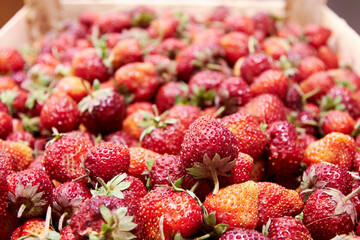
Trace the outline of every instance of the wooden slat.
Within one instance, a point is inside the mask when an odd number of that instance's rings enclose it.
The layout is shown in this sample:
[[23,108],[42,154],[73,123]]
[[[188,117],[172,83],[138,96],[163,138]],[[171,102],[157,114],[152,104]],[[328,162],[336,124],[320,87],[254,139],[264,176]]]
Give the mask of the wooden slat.
[[290,22],[296,22],[304,26],[311,23],[320,23],[322,16],[322,10],[323,8],[326,4],[327,0],[286,0],[286,6],[285,10],[286,16],[285,21]]

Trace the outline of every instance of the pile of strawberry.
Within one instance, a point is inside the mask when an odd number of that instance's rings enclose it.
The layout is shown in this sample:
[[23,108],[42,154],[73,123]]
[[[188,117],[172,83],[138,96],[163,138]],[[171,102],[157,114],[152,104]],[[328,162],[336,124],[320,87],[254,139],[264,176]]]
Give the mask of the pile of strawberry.
[[260,12],[250,17],[231,13],[227,7],[218,7],[201,21],[183,12],[169,11],[159,14],[150,8],[141,6],[125,12],[101,15],[86,10],[76,21],[66,21],[62,28],[48,34],[31,46],[19,50],[9,47],[0,47],[0,239],[124,240],[239,239],[360,239],[360,175],[360,151],[360,78],[326,45],[332,31],[319,25],[300,26],[292,23],[286,24],[270,14]]

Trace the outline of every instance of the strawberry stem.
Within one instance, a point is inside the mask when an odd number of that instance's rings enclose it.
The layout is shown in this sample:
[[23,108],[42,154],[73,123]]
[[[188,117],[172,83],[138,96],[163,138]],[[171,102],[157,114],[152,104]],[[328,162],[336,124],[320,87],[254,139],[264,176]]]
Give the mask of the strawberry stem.
[[200,181],[197,181],[192,187],[189,191],[194,192],[199,185],[200,183]]
[[41,240],[46,240],[49,232],[51,217],[51,208],[52,207],[48,206],[45,220],[45,227],[44,232],[40,239]]
[[360,186],[358,187],[344,198],[343,201],[346,202],[347,201],[356,195],[360,190]]
[[22,204],[19,209],[18,211],[17,218],[21,218],[23,213],[27,206],[24,204]]
[[85,80],[83,79],[81,79],[82,84],[86,90],[88,94],[91,98],[95,98],[94,97],[92,93],[90,88],[89,90],[89,87],[85,84]]
[[61,231],[63,227],[63,223],[65,218],[68,214],[68,212],[64,212],[59,219],[59,223],[58,227],[59,231]]
[[206,234],[200,237],[194,238],[194,240],[201,240],[210,238],[212,236],[209,232],[208,234]]
[[218,193],[219,189],[219,182],[216,170],[212,167],[211,168],[211,175],[214,182],[214,186],[213,195],[216,195]]

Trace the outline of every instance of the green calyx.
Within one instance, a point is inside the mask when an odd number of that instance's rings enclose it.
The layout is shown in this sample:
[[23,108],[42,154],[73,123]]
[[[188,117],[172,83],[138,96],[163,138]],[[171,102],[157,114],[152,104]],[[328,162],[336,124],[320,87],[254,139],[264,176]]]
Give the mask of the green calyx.
[[177,119],[165,119],[169,112],[167,111],[163,112],[160,116],[157,108],[154,104],[153,106],[153,110],[154,114],[153,116],[151,113],[145,111],[141,111],[141,113],[143,117],[143,122],[142,120],[139,124],[138,123],[139,127],[144,128],[144,129],[140,136],[140,143],[144,139],[146,135],[150,134],[156,129],[154,128],[159,128],[166,129],[168,125],[172,125],[177,123]]
[[53,127],[52,129],[53,135],[52,133],[53,137],[53,138],[47,142],[46,146],[44,147],[46,148],[51,145],[51,144],[55,142],[67,134],[65,133],[59,133],[57,129]]
[[324,96],[323,96],[319,102],[320,110],[321,113],[326,113],[329,111],[333,110],[337,110],[341,111],[345,110],[345,105],[340,102],[342,102],[342,98],[341,96],[337,96],[334,98],[328,95]]
[[298,69],[294,63],[290,61],[285,55],[281,56],[278,62],[279,67],[280,67],[284,74],[288,77],[295,75],[297,72],[298,74]]
[[320,189],[325,188],[328,182],[323,181],[319,181],[317,180],[317,176],[315,170],[315,168],[311,168],[309,174],[306,174],[306,172],[303,173],[302,181],[300,185],[301,190],[301,195],[305,203],[307,201],[310,196],[316,189]]
[[133,222],[134,216],[126,216],[128,208],[122,207],[112,212],[109,209],[102,205],[100,206],[100,210],[102,217],[105,222],[102,223],[101,230],[99,233],[93,231],[88,234],[90,240],[127,240],[136,238],[137,237],[130,232],[138,225]]
[[34,108],[36,103],[42,104],[42,105],[46,103],[46,102],[49,98],[51,94],[51,89],[50,91],[48,87],[39,87],[29,92],[29,94],[25,104],[28,109],[32,109]]
[[129,182],[124,181],[127,175],[128,174],[124,173],[116,176],[106,183],[101,178],[97,178],[97,179],[101,185],[101,187],[95,187],[95,190],[91,190],[91,192],[94,197],[97,196],[101,195],[110,196],[114,196],[123,199],[124,197],[123,193],[122,192],[130,187],[131,183]]
[[32,133],[30,134],[38,133],[39,131],[39,129],[40,117],[36,117],[30,118],[29,116],[21,114],[20,117],[21,117],[23,126],[26,131]]
[[236,165],[236,160],[232,160],[228,157],[222,158],[217,154],[212,158],[214,159],[210,159],[206,153],[203,158],[203,162],[195,162],[192,168],[187,169],[190,174],[196,179],[204,179],[209,178],[213,180],[214,182],[215,188],[214,186],[213,194],[217,194],[217,193],[219,189],[219,185],[218,176],[227,176],[231,175],[231,171]]
[[14,101],[18,95],[18,92],[14,90],[4,90],[6,91],[1,91],[0,96],[0,101],[7,106],[9,110],[11,115],[13,115],[15,112],[15,108],[14,110],[13,103]]

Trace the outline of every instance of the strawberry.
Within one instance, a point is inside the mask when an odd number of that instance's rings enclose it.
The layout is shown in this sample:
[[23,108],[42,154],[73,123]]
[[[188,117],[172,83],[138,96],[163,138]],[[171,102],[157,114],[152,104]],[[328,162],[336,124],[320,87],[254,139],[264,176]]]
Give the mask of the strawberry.
[[243,228],[236,228],[226,232],[219,240],[231,240],[235,239],[244,240],[249,239],[264,240],[268,240],[269,238],[258,232],[254,230]]
[[182,49],[186,48],[186,43],[185,43],[179,39],[175,38],[168,38],[166,39],[165,39],[160,43],[155,48],[152,52],[154,54],[159,54],[171,58],[169,59],[174,59],[177,55]]
[[225,19],[230,13],[230,9],[226,6],[218,6],[212,9],[212,10],[206,18],[207,21],[212,22],[217,21],[221,22],[225,20]]
[[130,15],[132,26],[142,27],[145,28],[149,26],[152,21],[156,18],[156,12],[152,8],[145,6],[138,6],[136,7],[130,11]]
[[319,25],[314,24],[310,24],[305,27],[305,33],[304,31],[305,36],[309,38],[309,43],[315,47],[317,48],[323,45],[326,45],[326,43],[331,34],[331,30],[327,28],[323,27]]
[[167,16],[153,20],[148,28],[149,35],[153,38],[157,38],[159,37],[164,38],[175,37],[176,32],[178,27],[180,23],[177,19],[170,16]]
[[88,131],[95,134],[100,133],[106,133],[114,131],[121,129],[122,125],[122,121],[124,117],[125,111],[125,106],[124,97],[115,92],[111,88],[100,89],[97,80],[94,84],[95,91],[91,93],[81,101],[78,105],[79,110],[81,114],[81,120],[84,125]]
[[252,20],[254,24],[256,30],[263,32],[267,35],[272,35],[274,32],[275,34],[275,20],[273,16],[271,16],[271,14],[264,12],[259,12],[261,11],[257,12],[252,16]]
[[203,219],[202,211],[195,199],[185,192],[178,192],[169,187],[157,187],[142,198],[141,204],[139,210],[139,215],[143,223],[146,223],[144,227],[143,238],[144,240],[153,239],[161,239],[161,235],[165,239],[169,240],[174,238],[175,234],[180,233],[182,237],[188,237],[198,231],[201,226]]
[[155,103],[160,113],[164,112],[172,107],[176,104],[176,100],[180,97],[185,98],[188,90],[188,86],[179,82],[175,82],[171,81],[161,86],[157,92],[155,99]]
[[219,183],[216,175],[224,175],[235,166],[235,161],[238,154],[238,143],[236,138],[232,132],[221,123],[209,116],[201,116],[191,124],[185,134],[180,153],[183,164],[186,168],[191,168],[190,173],[198,179],[205,178],[212,178],[215,184],[214,193],[218,192]]
[[152,64],[155,66],[157,75],[159,79],[159,83],[162,84],[172,81],[176,81],[176,66],[175,61],[165,56],[153,54],[146,57],[144,62],[147,62]]
[[245,34],[241,32],[230,32],[223,36],[220,41],[221,46],[224,48],[226,60],[228,61],[230,65],[234,65],[238,59],[239,59],[248,55],[249,54],[248,43],[248,36]]
[[[54,235],[57,235],[56,232],[51,229],[48,224],[44,219],[38,218],[34,218],[26,221],[19,227],[15,229],[11,236],[11,240],[24,239],[32,239],[30,238],[37,239],[55,237]],[[48,230],[46,229],[48,226]]]
[[355,124],[355,120],[347,113],[342,111],[334,110],[326,114],[322,121],[322,131],[326,134],[328,134],[332,132],[337,132],[350,135],[354,129]]
[[79,23],[83,24],[84,25],[89,28],[95,24],[96,24],[99,18],[99,15],[95,12],[91,10],[85,10],[79,15],[78,19]]
[[261,46],[264,50],[265,54],[270,55],[273,59],[278,60],[279,60],[281,56],[286,56],[287,53],[286,52],[289,48],[288,42],[285,41],[279,38],[273,37],[275,38],[268,38],[263,41]]
[[109,77],[107,68],[103,62],[103,61],[97,54],[96,50],[93,48],[88,48],[83,50],[74,57],[71,64],[73,75],[84,79],[90,82],[91,83],[96,79],[97,79],[101,82],[108,80]]
[[123,131],[118,131],[114,132],[103,137],[104,141],[113,143],[123,145],[127,147],[133,147],[137,146],[138,142],[137,139],[131,136],[125,132]]
[[271,239],[282,239],[303,240],[311,240],[313,239],[310,234],[308,230],[305,226],[301,221],[296,219],[293,217],[286,216],[284,217],[280,217],[272,219],[269,226],[267,236]]
[[276,175],[285,175],[297,173],[301,162],[303,158],[303,152],[301,147],[297,139],[296,127],[292,124],[286,121],[278,121],[270,124],[266,132],[267,138],[267,145],[265,149],[265,152],[269,162],[269,170]]
[[316,56],[316,49],[311,45],[307,43],[301,42],[297,42],[299,43],[294,43],[291,47],[287,52],[287,56],[290,61],[294,63],[299,62],[303,59],[307,57],[314,56]]
[[68,132],[77,128],[80,120],[80,114],[76,102],[67,96],[53,96],[47,101],[42,109],[40,116],[40,121],[42,125],[45,129],[50,130],[54,128],[61,132]]
[[29,218],[33,217],[37,217],[46,212],[47,208],[51,201],[52,188],[52,184],[49,178],[46,174],[44,170],[40,169],[29,169],[11,174],[7,176],[9,204],[12,211],[16,212],[18,218],[23,217]]
[[298,68],[297,79],[298,77],[300,81],[305,79],[309,77],[311,75],[317,72],[319,72],[325,70],[325,64],[318,58],[314,56],[310,56],[303,58],[298,65]]
[[248,114],[240,112],[227,116],[221,119],[221,121],[227,128],[231,130],[236,137],[238,141],[239,152],[245,153],[249,155],[254,158],[258,157],[261,155],[266,144],[266,136],[261,130],[258,123],[255,118]]
[[[0,204],[0,219],[5,217],[6,216],[10,214],[8,212],[7,214],[8,200],[8,189],[6,177],[11,174],[15,172],[17,167],[15,164],[15,159],[9,154],[2,151],[0,151]],[[6,226],[8,226],[5,221],[0,221],[0,232],[5,231]],[[4,231],[3,229],[4,226]]]
[[19,142],[4,141],[0,139],[0,150],[13,156],[18,170],[23,170],[32,162],[33,158],[32,152],[31,148],[24,144]]
[[82,82],[81,78],[74,76],[68,76],[59,80],[53,92],[55,94],[61,94],[63,93],[69,96],[74,100],[79,103],[83,98],[87,96],[87,92],[86,89],[83,84],[84,84],[89,88],[90,88],[90,84],[86,81],[85,80]]
[[254,159],[251,172],[251,177],[249,178],[253,181],[258,182],[262,180],[264,178],[265,174],[265,170],[266,165],[265,161],[261,158],[256,158],[258,159]]
[[133,113],[132,113],[124,119],[123,124],[123,131],[129,135],[137,139],[140,139],[140,137],[146,126],[139,126],[142,125],[142,122],[148,122],[152,120],[154,116],[153,112],[139,110]]
[[29,132],[23,131],[14,131],[8,135],[6,139],[7,141],[20,142],[27,143],[30,148],[34,149],[35,142],[35,138]]
[[154,65],[150,63],[134,62],[136,63],[130,63],[123,66],[118,69],[115,73],[115,82],[119,85],[120,89],[124,89],[124,91],[128,93],[133,94],[133,101],[146,101],[151,99],[155,93],[157,89],[158,85],[158,80],[156,76],[156,71]]
[[272,69],[272,63],[270,59],[264,54],[260,53],[253,53],[255,54],[251,54],[246,57],[241,65],[240,72],[241,70],[241,76],[245,79],[247,83],[251,84],[253,82],[254,78],[258,76],[263,72],[267,70]]
[[224,31],[218,28],[209,28],[204,30],[196,32],[195,33],[192,37],[192,44],[198,44],[211,43],[220,44],[220,40],[223,35],[224,35]]
[[67,135],[63,136],[59,136],[54,139],[61,137],[47,147],[44,154],[44,163],[45,169],[47,173],[51,178],[56,180],[60,182],[65,182],[70,181],[77,178],[85,175],[85,171],[83,167],[83,160],[90,149],[93,145],[87,138],[77,135]]
[[259,123],[264,122],[268,124],[277,121],[281,121],[286,119],[285,111],[285,107],[282,102],[277,96],[270,94],[262,94],[253,98],[242,108],[238,111],[251,115],[257,119]]
[[0,220],[0,235],[2,238],[2,239],[6,240],[10,239],[11,235],[18,225],[18,219],[10,213],[8,211],[6,214],[6,217],[1,217]]
[[258,95],[267,93],[277,95],[280,99],[284,99],[286,95],[288,87],[289,81],[285,75],[280,71],[276,70],[267,70],[254,79],[254,82],[250,85],[250,89],[253,95]]
[[210,193],[206,198],[203,204],[208,212],[215,212],[216,222],[227,224],[229,225],[229,229],[236,228],[240,228],[253,229],[256,227],[258,220],[258,206],[259,188],[257,184],[251,181],[247,181],[247,182],[239,184],[233,184],[219,190],[219,192],[215,195]]
[[67,182],[62,184],[61,184],[53,189],[52,194],[52,198],[51,202],[52,210],[54,216],[58,223],[58,228],[61,230],[64,226],[68,225],[71,217],[76,211],[80,205],[83,201],[92,197],[89,189],[84,184],[76,182]]
[[278,217],[289,216],[294,216],[298,214],[303,210],[304,204],[301,198],[297,192],[293,190],[289,190],[279,185],[274,183],[264,182],[257,183],[259,190],[258,203],[259,219],[257,225],[259,228],[263,225],[270,219]]
[[331,50],[328,46],[322,46],[318,48],[318,53],[319,57],[324,63],[326,67],[326,69],[334,69],[338,68],[338,58],[335,52]]
[[85,167],[89,172],[90,177],[95,181],[99,178],[106,182],[110,180],[117,175],[121,173],[127,172],[129,167],[130,161],[130,154],[129,149],[122,145],[106,142],[93,147],[87,154],[84,163]]
[[0,91],[9,90],[10,90],[14,89],[17,85],[16,83],[11,77],[7,76],[0,76]]
[[333,99],[334,99],[339,96],[341,96],[341,102],[350,115],[352,117],[355,119],[359,117],[360,117],[360,99],[359,95],[349,89],[345,87],[333,87],[328,93],[329,96]]
[[324,187],[336,189],[346,195],[350,193],[353,187],[349,184],[353,181],[351,174],[345,170],[335,165],[324,162],[321,163],[315,164],[307,168],[303,175],[301,185],[301,191],[302,189],[301,195],[306,201],[311,194],[315,189],[326,188]]
[[330,239],[337,235],[349,233],[354,230],[356,218],[356,210],[354,205],[350,199],[351,194],[345,197],[342,193],[334,189],[319,189],[311,194],[305,205],[303,213],[303,222],[313,238],[321,240]]
[[254,24],[251,19],[245,16],[241,15],[237,16],[230,16],[225,19],[224,24],[225,22],[225,27],[228,32],[233,31],[245,33],[245,34],[250,35],[254,32],[255,28]]
[[236,164],[234,168],[232,169],[231,174],[230,176],[222,177],[221,177],[220,181],[223,185],[227,185],[241,183],[245,182],[251,179],[251,174],[253,163],[253,158],[245,153],[239,152],[239,154],[236,160]]
[[4,112],[0,112],[0,139],[6,139],[7,137],[13,130],[12,118],[8,113]]
[[8,114],[10,113],[8,108],[0,99],[0,112],[4,112]]
[[134,62],[139,62],[142,60],[143,56],[142,50],[140,45],[138,41],[135,39],[124,39],[126,40],[119,41],[114,47],[111,51],[110,54],[109,58],[112,59],[112,66],[116,69],[126,64]]
[[147,159],[150,159],[154,161],[158,158],[162,156],[162,155],[147,149],[139,147],[131,147],[129,148],[130,154],[130,162],[129,171],[128,169],[129,174],[142,180],[145,181],[145,176],[143,173],[148,171],[148,168],[146,163]]
[[176,119],[180,125],[181,124],[186,130],[190,125],[190,124],[196,120],[201,114],[201,110],[197,106],[189,105],[177,104],[169,109],[168,113],[165,117],[165,119]]
[[73,232],[73,231],[70,226],[66,226],[68,227],[63,228],[60,233],[60,240],[76,240],[75,236]]
[[25,62],[23,58],[19,52],[15,48],[9,47],[1,47],[0,50],[0,72],[5,74],[10,73],[16,71],[22,70],[25,66]]
[[294,122],[295,126],[302,128],[303,129],[304,129],[306,134],[315,135],[316,135],[317,131],[317,124],[318,124],[316,119],[311,113],[304,111],[302,111],[297,114],[297,118],[295,124]]
[[131,26],[131,22],[130,17],[126,14],[112,13],[100,16],[98,23],[98,25],[100,32],[104,34],[105,33],[120,32],[125,29],[130,27]]
[[350,169],[355,157],[356,144],[353,138],[347,135],[340,133],[333,132],[327,135],[321,139],[312,143],[306,148],[304,157],[303,162],[309,166],[316,163],[324,162],[328,162],[337,165],[342,168],[346,170]]
[[137,102],[131,103],[131,104],[127,106],[126,111],[126,116],[128,116],[135,112],[142,110],[150,113],[153,112],[153,104],[149,103],[151,102],[142,101],[144,102],[139,101],[141,102]]
[[335,84],[333,79],[327,72],[321,71],[313,74],[307,78],[303,80],[300,84],[300,87],[304,94],[308,94],[312,93],[312,95],[308,100],[313,102],[319,100],[322,96],[327,94],[327,93],[334,85]]
[[70,222],[70,226],[72,229],[76,239],[86,239],[96,237],[100,239],[116,239],[120,236],[126,239],[130,239],[135,238],[134,234],[140,234],[141,226],[138,225],[139,221],[137,214],[133,209],[128,207],[125,201],[116,197],[110,196],[98,196],[85,200],[71,218]]

